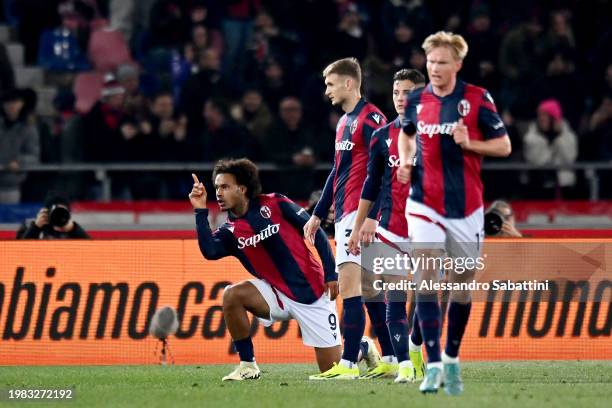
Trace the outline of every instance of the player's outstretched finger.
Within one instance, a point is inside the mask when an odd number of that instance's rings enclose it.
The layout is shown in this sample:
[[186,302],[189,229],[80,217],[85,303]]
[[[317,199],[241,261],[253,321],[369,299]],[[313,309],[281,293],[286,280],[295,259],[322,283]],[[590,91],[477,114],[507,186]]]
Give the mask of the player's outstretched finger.
[[198,185],[201,184],[197,176],[193,173],[191,174],[194,182],[194,185]]

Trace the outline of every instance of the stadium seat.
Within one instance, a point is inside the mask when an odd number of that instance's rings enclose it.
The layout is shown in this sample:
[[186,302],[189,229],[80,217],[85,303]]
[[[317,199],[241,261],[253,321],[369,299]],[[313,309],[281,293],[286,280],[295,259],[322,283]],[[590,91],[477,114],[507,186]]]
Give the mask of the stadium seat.
[[103,74],[94,72],[79,73],[74,81],[73,92],[76,98],[76,102],[75,107],[78,112],[83,113],[87,113],[100,98],[103,84]]
[[47,30],[42,33],[38,53],[38,65],[48,70],[64,72],[69,71],[81,71],[90,69],[90,66],[85,55],[82,51],[75,36],[68,29],[60,27],[52,30]]
[[92,33],[89,43],[88,56],[97,71],[115,71],[120,64],[132,62],[132,60],[128,46],[120,31],[105,28]]

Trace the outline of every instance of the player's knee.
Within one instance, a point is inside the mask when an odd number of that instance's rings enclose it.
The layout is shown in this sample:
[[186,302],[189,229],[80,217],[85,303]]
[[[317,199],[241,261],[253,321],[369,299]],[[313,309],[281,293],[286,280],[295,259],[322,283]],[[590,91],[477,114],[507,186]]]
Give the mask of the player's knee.
[[223,307],[229,307],[234,306],[240,304],[240,298],[241,300],[240,291],[240,287],[236,285],[229,285],[225,287],[223,294]]

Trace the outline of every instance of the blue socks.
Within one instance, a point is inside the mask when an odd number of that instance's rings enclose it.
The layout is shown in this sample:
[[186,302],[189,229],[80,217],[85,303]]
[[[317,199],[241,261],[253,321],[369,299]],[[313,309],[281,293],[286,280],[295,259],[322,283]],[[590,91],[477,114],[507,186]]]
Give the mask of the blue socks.
[[343,300],[343,326],[344,348],[342,356],[342,359],[355,363],[357,362],[361,339],[364,333],[365,327],[365,313],[363,309],[362,300],[361,296],[356,296]]
[[441,362],[440,347],[440,308],[437,294],[417,294],[417,304],[416,308],[421,330],[422,336],[424,340],[429,363]]
[[250,362],[254,362],[254,352],[252,340],[251,336],[250,336],[240,340],[234,340],[233,342],[236,349],[240,357],[240,361]]
[[386,323],[386,310],[387,306],[384,301],[384,295],[379,299],[373,300],[366,303],[368,314],[381,348],[382,356],[391,356],[395,355],[393,345],[391,341],[389,330]]
[[394,353],[397,358],[398,362],[409,360],[408,347],[408,326],[406,308],[406,291],[390,291],[388,299],[393,300],[388,302],[386,308],[386,322],[391,338]]
[[464,304],[451,301],[448,308],[447,339],[445,350],[445,354],[451,357],[457,357],[462,338],[464,334],[467,323],[468,322],[471,309],[471,303]]
[[423,341],[417,312],[415,311],[413,318],[412,326],[412,330],[410,334],[410,338],[411,342],[415,345],[422,345]]

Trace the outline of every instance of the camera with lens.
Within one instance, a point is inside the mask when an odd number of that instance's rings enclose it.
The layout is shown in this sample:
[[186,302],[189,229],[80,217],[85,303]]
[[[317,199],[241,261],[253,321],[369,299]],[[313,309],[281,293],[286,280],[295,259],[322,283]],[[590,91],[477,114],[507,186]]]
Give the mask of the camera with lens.
[[495,236],[501,232],[505,217],[498,209],[493,208],[485,213],[484,218],[484,228],[486,236]]
[[65,207],[60,205],[54,204],[49,209],[49,221],[52,226],[60,228],[65,226],[69,221],[71,217],[70,211]]

